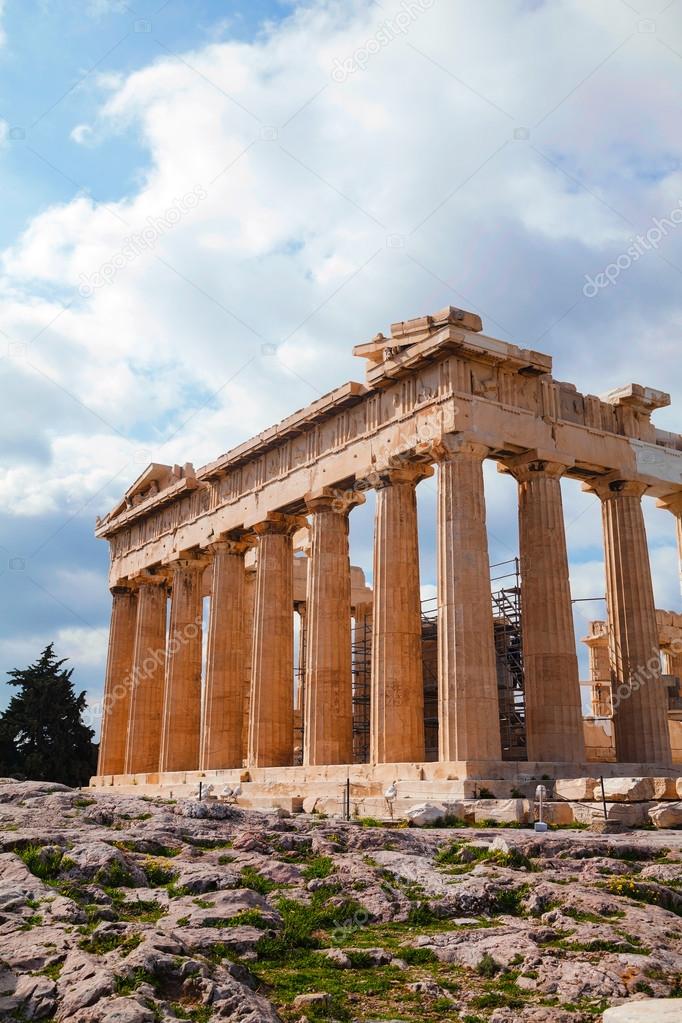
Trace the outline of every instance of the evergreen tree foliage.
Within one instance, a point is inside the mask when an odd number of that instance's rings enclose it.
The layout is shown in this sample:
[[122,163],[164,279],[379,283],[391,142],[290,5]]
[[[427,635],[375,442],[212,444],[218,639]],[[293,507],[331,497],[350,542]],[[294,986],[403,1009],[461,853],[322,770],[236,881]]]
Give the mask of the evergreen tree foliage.
[[59,782],[72,786],[84,785],[96,771],[97,747],[92,741],[94,732],[83,723],[82,715],[86,702],[85,693],[75,694],[72,681],[73,669],[63,669],[66,659],[58,660],[50,642],[36,662],[24,669],[9,672],[8,683],[19,690],[0,719],[0,775],[18,778]]

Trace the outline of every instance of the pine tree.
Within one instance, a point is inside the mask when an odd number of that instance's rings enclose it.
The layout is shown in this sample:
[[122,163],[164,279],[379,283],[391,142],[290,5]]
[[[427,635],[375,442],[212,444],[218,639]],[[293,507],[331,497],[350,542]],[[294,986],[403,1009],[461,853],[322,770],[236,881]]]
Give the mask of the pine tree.
[[19,688],[0,720],[0,774],[34,780],[56,781],[73,786],[85,785],[96,770],[97,747],[92,741],[94,732],[83,723],[82,715],[86,702],[85,692],[75,695],[72,680],[73,669],[63,669],[66,659],[58,660],[50,642],[36,662],[25,669],[9,671],[9,684]]

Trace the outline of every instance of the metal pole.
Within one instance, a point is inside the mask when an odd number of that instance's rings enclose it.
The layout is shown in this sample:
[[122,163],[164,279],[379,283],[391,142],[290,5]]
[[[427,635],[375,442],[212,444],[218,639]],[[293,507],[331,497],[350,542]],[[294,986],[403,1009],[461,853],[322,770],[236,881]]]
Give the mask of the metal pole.
[[201,781],[199,783],[199,795],[198,797],[199,801],[202,801],[202,795],[203,785]]
[[350,811],[350,779],[347,775],[346,786],[346,820],[349,821],[351,816]]
[[604,780],[603,776],[600,776],[600,781],[602,796],[604,819],[605,823],[607,820],[607,808],[605,794],[604,784]]

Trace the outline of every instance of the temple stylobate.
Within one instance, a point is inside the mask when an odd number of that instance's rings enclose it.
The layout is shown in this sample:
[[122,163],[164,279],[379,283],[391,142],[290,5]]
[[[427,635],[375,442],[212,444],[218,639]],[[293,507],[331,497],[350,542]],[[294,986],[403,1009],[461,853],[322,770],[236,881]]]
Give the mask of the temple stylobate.
[[[296,788],[352,774],[356,783],[387,777],[458,779],[511,777],[510,768],[578,775],[586,762],[586,750],[562,502],[562,478],[576,479],[602,502],[606,575],[608,665],[615,747],[610,770],[641,774],[671,765],[667,690],[665,686],[641,499],[652,496],[682,523],[682,436],[656,429],[650,415],[670,402],[667,394],[634,383],[597,398],[553,378],[551,357],[485,336],[478,316],[449,307],[434,315],[402,322],[353,351],[366,361],[366,384],[348,383],[200,469],[152,464],[95,530],[110,543],[112,611],[97,784],[181,785],[217,776]],[[513,645],[501,649],[501,604],[492,599],[482,466],[488,458],[517,482],[519,531],[518,631],[513,678],[523,737],[514,749],[508,740],[509,702],[502,698]],[[428,478],[437,489],[437,600],[428,623],[420,597],[417,485]],[[349,556],[349,518],[370,490],[376,491],[372,590]]]

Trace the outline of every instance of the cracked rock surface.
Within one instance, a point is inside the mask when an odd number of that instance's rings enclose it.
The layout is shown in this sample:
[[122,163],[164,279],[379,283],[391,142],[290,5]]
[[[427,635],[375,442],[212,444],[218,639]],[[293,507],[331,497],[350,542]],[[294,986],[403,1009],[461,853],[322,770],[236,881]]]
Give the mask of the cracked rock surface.
[[463,1023],[584,1023],[600,1019],[606,1007],[651,998],[679,997],[682,1020],[682,831],[597,835],[582,831],[555,831],[542,835],[519,829],[422,829],[260,813],[210,802],[174,801],[28,782],[0,782],[0,1020],[92,1023],[169,1023],[176,1020],[293,1023],[411,1020]]

